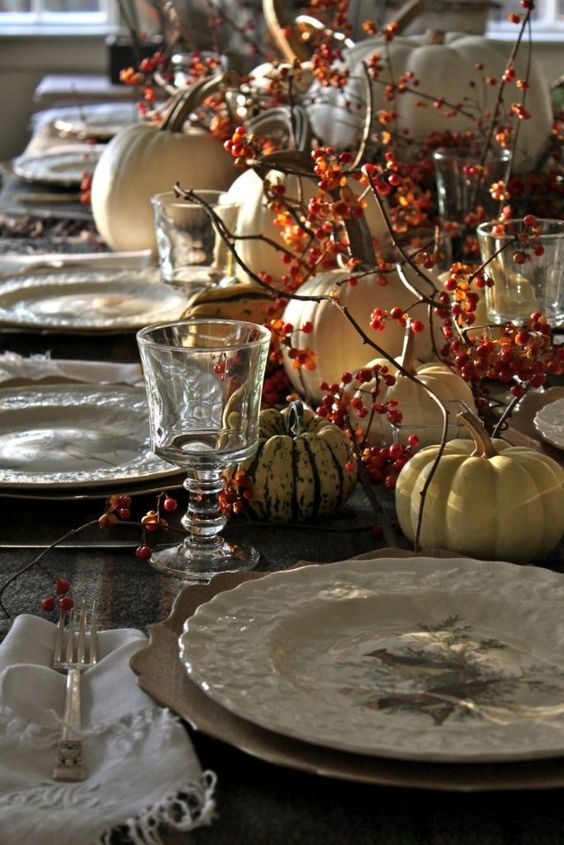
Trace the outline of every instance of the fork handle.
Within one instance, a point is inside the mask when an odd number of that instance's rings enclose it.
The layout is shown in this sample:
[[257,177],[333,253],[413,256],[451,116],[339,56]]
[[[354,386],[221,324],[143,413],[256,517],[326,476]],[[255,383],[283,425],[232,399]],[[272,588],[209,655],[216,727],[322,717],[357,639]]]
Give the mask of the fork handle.
[[57,749],[57,756],[52,776],[54,780],[75,782],[82,781],[86,778],[86,773],[82,763],[82,742],[78,734],[81,729],[81,716],[80,683],[81,673],[79,669],[69,669],[67,675],[64,715],[64,723]]

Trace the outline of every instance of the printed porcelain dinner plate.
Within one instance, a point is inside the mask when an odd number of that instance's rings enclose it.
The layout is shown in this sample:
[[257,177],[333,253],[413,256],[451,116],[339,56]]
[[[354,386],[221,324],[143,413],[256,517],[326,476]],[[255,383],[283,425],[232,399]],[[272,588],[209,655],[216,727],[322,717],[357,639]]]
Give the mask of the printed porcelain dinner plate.
[[64,187],[79,186],[85,174],[92,174],[103,150],[105,145],[94,145],[82,144],[51,148],[45,152],[19,156],[12,163],[13,172],[20,178],[30,182],[39,182]]
[[46,385],[24,388],[0,389],[0,486],[16,488],[65,487],[82,487],[135,481],[178,474],[178,468],[156,458],[150,450],[148,416],[145,389],[112,385],[103,386],[81,385]]
[[94,138],[100,140],[107,140],[114,136],[120,130],[139,121],[139,114],[135,104],[127,104],[110,103],[106,104],[95,104],[61,109],[59,115],[54,119],[53,124],[56,130],[62,135],[80,138]]
[[137,329],[152,323],[180,318],[186,307],[186,296],[178,290],[159,282],[159,271],[154,268],[136,269],[131,268],[123,270],[63,270],[46,274],[34,274],[32,269],[27,273],[21,271],[0,283],[0,323],[30,328],[64,330],[96,330]]
[[534,423],[535,427],[543,439],[552,445],[560,449],[564,450],[564,397],[546,405],[537,412],[534,418]]
[[564,755],[564,576],[542,569],[501,562],[424,558],[354,560],[273,574],[217,595],[187,620],[179,641],[181,658],[192,680],[215,701],[233,713],[273,732],[342,751],[415,761],[476,762],[523,760]]

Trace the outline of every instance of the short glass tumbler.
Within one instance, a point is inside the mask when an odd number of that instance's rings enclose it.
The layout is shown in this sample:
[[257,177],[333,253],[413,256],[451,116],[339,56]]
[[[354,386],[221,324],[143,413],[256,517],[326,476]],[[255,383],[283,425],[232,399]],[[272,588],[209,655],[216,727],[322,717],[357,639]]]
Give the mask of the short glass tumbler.
[[[211,287],[228,285],[235,281],[234,258],[214,225],[205,207],[199,203],[186,201],[172,192],[164,192],[151,196],[161,280],[165,283],[175,285],[185,291],[190,302],[201,291]],[[228,201],[220,191],[200,190],[196,193],[210,208],[222,223],[229,234],[235,234],[240,207],[239,203]]]
[[480,155],[465,149],[453,148],[440,148],[434,151],[433,156],[440,219],[444,229],[448,232],[450,224],[456,224],[460,233],[457,237],[449,234],[446,239],[450,249],[449,262],[468,259],[465,251],[466,219],[469,214],[477,213],[480,208],[482,216],[478,219],[491,219],[498,213],[499,203],[490,193],[490,188],[493,183],[506,182],[510,171],[512,158],[509,150],[492,151],[486,158],[484,164],[480,164]]
[[[555,219],[537,219],[535,226],[536,234],[531,238],[531,228],[526,226],[522,219],[504,221],[502,231],[497,220],[484,223],[476,228],[482,262],[485,266],[485,274],[494,282],[493,286],[485,288],[485,297],[488,319],[495,324],[502,324],[508,321],[522,323],[535,311],[541,311],[554,329],[564,326],[564,221]],[[523,236],[527,236],[529,243],[521,241]],[[540,254],[534,253],[538,246]]]
[[146,327],[137,334],[148,400],[151,446],[156,455],[182,468],[187,474],[184,485],[189,495],[188,509],[181,522],[189,534],[180,545],[153,553],[150,564],[161,571],[190,580],[207,580],[216,573],[249,569],[258,562],[259,554],[251,545],[228,543],[220,533],[226,522],[217,498],[223,487],[222,471],[253,454],[257,447],[261,396],[270,340],[270,330],[252,323],[223,320],[188,320]]

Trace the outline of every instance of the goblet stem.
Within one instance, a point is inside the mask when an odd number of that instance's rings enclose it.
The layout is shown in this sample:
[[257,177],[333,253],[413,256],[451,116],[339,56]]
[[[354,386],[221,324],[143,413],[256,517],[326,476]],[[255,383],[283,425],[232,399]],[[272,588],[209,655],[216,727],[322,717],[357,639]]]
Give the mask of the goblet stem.
[[225,525],[226,521],[219,504],[218,495],[223,488],[223,481],[220,471],[196,471],[189,471],[183,484],[189,495],[187,513],[181,519],[182,526],[189,532],[190,542],[209,548],[221,545],[222,541],[218,535]]
[[163,572],[189,580],[200,581],[207,581],[217,573],[250,569],[258,563],[260,555],[253,547],[245,543],[234,543],[226,541],[220,533],[226,522],[220,507],[218,495],[223,488],[222,473],[220,469],[198,470],[190,469],[184,482],[189,498],[187,511],[180,521],[189,534],[180,545],[155,552],[150,561],[152,566]]

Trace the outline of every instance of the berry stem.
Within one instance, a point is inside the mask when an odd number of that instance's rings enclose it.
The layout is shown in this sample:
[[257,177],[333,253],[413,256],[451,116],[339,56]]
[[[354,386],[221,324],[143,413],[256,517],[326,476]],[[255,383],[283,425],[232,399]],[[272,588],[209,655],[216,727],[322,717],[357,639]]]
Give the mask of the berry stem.
[[31,562],[27,564],[7,579],[0,588],[0,609],[10,621],[12,616],[7,609],[2,600],[3,595],[6,589],[16,580],[22,575],[40,563],[47,554],[58,545],[65,540],[79,533],[85,529],[98,524],[98,520],[95,519],[67,532],[42,550]]

